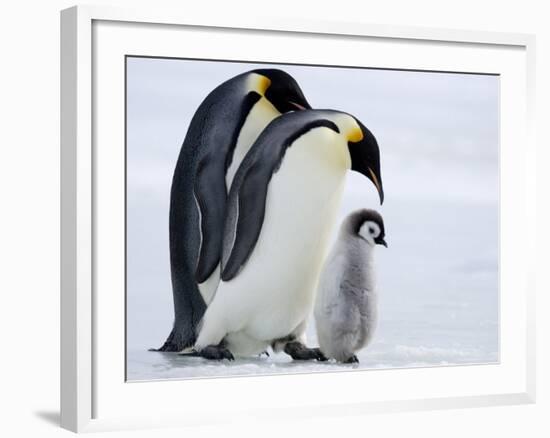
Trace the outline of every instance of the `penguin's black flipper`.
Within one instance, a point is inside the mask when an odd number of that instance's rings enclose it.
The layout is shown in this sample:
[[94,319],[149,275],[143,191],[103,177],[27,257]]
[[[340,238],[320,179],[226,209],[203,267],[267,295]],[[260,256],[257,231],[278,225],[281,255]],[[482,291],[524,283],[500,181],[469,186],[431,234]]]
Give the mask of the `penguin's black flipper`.
[[[252,169],[247,176],[247,181],[242,186],[239,195],[235,194],[234,199],[230,198],[224,236],[224,247],[222,258],[222,280],[227,281],[236,276],[241,267],[245,264],[253,250],[261,230],[264,219],[267,190],[267,183],[263,174],[256,169]],[[231,236],[234,236],[234,241],[230,242]]]
[[325,127],[339,132],[337,127],[333,122],[323,118],[324,114],[313,110],[305,110],[286,114],[275,119],[267,126],[248,152],[241,164],[233,180],[227,202],[227,214],[225,220],[221,266],[222,270],[221,277],[223,281],[228,281],[235,277],[247,261],[253,251],[261,231],[264,220],[267,194],[270,181],[273,175],[280,167],[286,151],[295,140],[314,128]]
[[220,160],[213,161],[202,162],[198,170],[194,193],[195,197],[200,213],[201,240],[199,256],[195,275],[197,283],[201,283],[207,280],[216,268],[218,264],[221,251],[226,202],[226,190],[225,179],[219,177],[224,175],[224,162]]
[[212,274],[218,265],[222,248],[222,244],[227,194],[227,190],[225,178],[227,169],[233,158],[233,152],[238,140],[238,136],[249,112],[261,96],[255,92],[250,92],[244,97],[238,114],[228,109],[219,109],[216,113],[216,122],[198,137],[199,146],[196,153],[201,156],[198,160],[197,173],[194,185],[194,194],[200,216],[201,241],[195,276],[199,284],[207,280]]

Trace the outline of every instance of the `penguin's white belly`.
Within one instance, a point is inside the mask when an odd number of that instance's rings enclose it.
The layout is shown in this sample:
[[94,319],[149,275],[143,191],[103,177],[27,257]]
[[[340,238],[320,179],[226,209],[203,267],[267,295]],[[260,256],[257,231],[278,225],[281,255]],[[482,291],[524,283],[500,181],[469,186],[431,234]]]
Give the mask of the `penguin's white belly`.
[[215,294],[220,281],[220,264],[216,268],[208,278],[202,283],[198,284],[199,291],[206,305],[209,305],[213,298]]
[[[299,139],[287,150],[280,169],[273,175],[267,194],[265,217],[257,243],[248,261],[235,278],[228,282],[221,282],[211,305],[205,315],[205,325],[220,327],[219,333],[225,332],[229,349],[235,354],[251,354],[252,341],[247,343],[247,338],[263,342],[264,348],[272,341],[289,335],[307,318],[312,309],[319,272],[326,252],[330,232],[334,224],[341,198],[348,163],[334,165],[334,160],[345,160],[346,156],[339,150],[348,145],[330,144],[333,149],[323,150],[327,145],[326,135],[334,136],[330,143],[341,141],[333,132],[325,128],[317,128],[304,137],[307,141]],[[202,332],[198,339],[204,338]]]
[[233,158],[231,164],[227,170],[226,175],[226,182],[227,190],[229,190],[233,179],[242,161],[252,145],[256,140],[260,134],[271,121],[280,115],[280,112],[263,96],[251,109],[240,131],[235,148],[233,152]]

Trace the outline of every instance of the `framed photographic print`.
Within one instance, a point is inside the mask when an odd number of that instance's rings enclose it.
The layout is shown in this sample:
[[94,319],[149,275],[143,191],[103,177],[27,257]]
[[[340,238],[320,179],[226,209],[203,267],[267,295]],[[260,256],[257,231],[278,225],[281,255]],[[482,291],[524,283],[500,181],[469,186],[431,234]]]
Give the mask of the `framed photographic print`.
[[[261,419],[287,412],[300,416],[533,402],[534,398],[534,326],[532,270],[535,239],[535,152],[531,134],[534,42],[532,36],[349,24],[236,19],[76,6],[62,12],[62,427],[79,431],[199,424],[254,415]],[[211,393],[234,394],[231,406]]]

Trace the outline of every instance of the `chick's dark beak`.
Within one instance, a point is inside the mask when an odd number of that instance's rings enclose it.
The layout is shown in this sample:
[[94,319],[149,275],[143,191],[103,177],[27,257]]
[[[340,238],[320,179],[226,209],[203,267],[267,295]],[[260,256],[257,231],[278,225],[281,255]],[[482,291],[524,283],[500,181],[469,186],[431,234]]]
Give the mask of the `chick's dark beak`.
[[375,243],[381,245],[382,245],[387,248],[388,246],[388,245],[384,238],[377,238],[376,240],[375,238]]

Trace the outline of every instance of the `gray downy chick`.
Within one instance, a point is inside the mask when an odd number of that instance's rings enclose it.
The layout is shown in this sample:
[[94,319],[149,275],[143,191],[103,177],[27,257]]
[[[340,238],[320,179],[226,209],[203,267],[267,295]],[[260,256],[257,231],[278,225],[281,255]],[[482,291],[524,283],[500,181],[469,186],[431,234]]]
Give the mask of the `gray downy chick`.
[[362,209],[352,213],[344,219],[335,243],[325,262],[319,281],[314,313],[319,344],[322,352],[328,357],[344,363],[358,362],[355,353],[370,343],[377,321],[377,293],[375,285],[373,258],[375,245],[383,245],[387,247],[383,220],[380,214],[373,210]]

